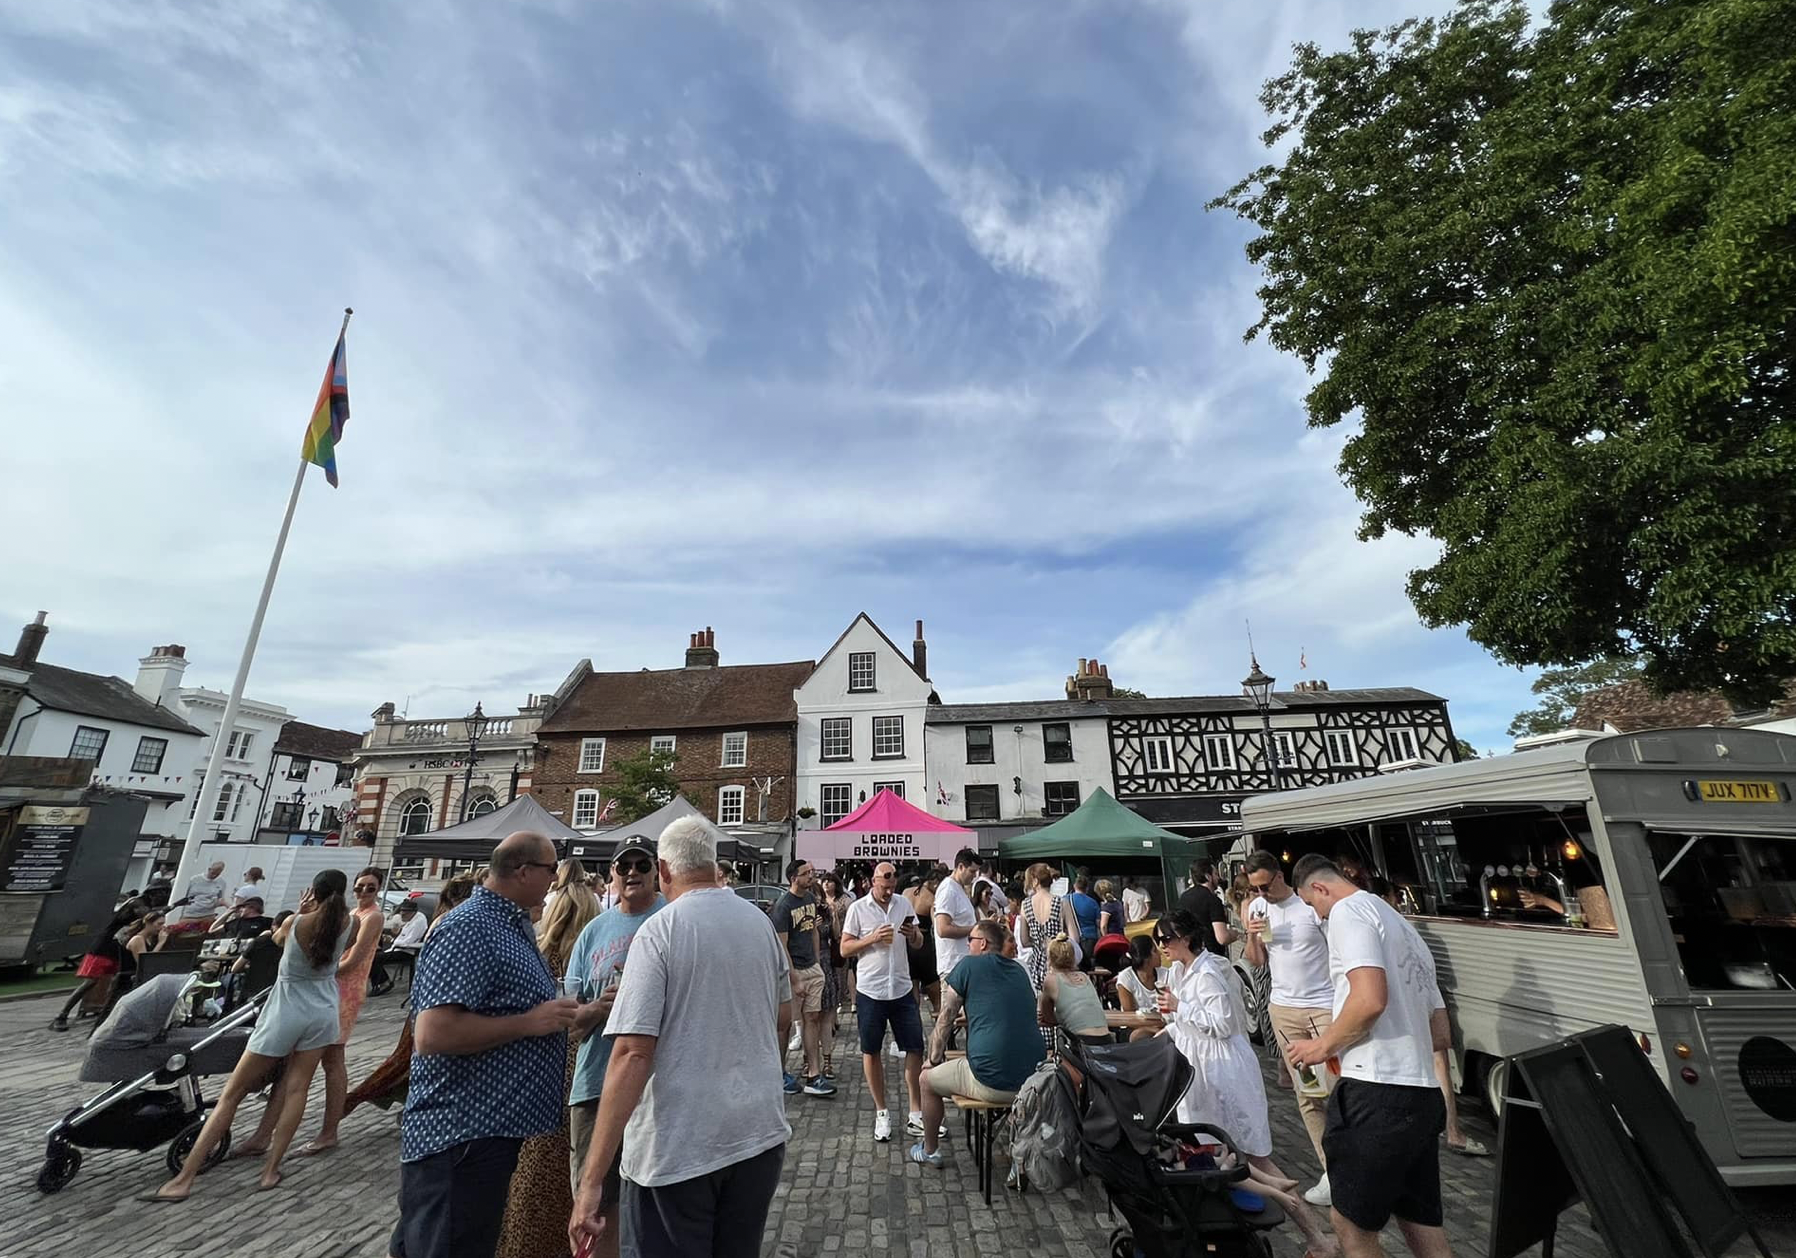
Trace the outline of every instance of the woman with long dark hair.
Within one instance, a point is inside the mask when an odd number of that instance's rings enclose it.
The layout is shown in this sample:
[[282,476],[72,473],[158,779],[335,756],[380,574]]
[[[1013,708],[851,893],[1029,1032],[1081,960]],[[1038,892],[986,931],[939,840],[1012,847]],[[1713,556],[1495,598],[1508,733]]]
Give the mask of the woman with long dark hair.
[[210,1152],[226,1134],[241,1102],[250,1092],[259,1089],[284,1058],[288,1061],[269,1107],[279,1107],[258,1188],[270,1189],[281,1183],[280,1163],[302,1119],[309,1086],[325,1049],[339,1037],[339,997],[336,974],[339,959],[353,943],[360,925],[351,915],[344,896],[349,882],[342,870],[321,870],[301,899],[299,913],[275,932],[283,948],[278,976],[246,1048],[179,1173],[146,1201],[169,1203],[186,1200]]
[[[134,897],[123,904],[87,951],[76,975],[82,980],[51,1024],[53,1031],[68,1031],[68,1017],[75,1007],[96,988],[103,988],[108,998],[116,994],[113,989],[117,980],[131,968],[131,958],[124,952],[127,941],[144,931],[153,918],[158,929],[164,916],[160,910],[150,910],[144,900]],[[95,1003],[110,1009],[110,1003],[95,997]]]

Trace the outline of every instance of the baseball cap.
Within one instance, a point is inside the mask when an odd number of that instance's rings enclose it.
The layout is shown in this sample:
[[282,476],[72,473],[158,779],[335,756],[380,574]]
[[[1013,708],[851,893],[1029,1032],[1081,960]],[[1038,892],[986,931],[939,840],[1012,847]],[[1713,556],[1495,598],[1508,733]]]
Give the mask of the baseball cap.
[[614,861],[631,852],[639,852],[653,859],[657,856],[655,842],[642,834],[630,834],[621,839],[613,855]]

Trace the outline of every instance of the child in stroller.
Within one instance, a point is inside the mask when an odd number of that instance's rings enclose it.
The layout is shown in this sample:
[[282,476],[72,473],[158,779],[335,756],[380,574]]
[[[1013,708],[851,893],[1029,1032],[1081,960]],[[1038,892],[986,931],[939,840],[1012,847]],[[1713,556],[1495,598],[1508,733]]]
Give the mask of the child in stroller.
[[[110,1082],[114,1086],[69,1112],[47,1134],[46,1158],[35,1183],[42,1193],[58,1192],[74,1178],[83,1162],[81,1148],[134,1149],[143,1152],[169,1142],[168,1165],[177,1170],[197,1139],[210,1105],[201,1093],[200,1078],[232,1071],[247,1044],[250,1027],[261,1004],[260,997],[207,1028],[178,1025],[198,982],[198,976],[169,974],[150,978],[122,997],[88,1042],[79,1077],[84,1082]],[[229,1151],[227,1144],[218,1148],[215,1161]]]
[[1271,1179],[1251,1165],[1227,1131],[1213,1124],[1169,1122],[1195,1074],[1190,1064],[1167,1036],[1116,1045],[1070,1044],[1060,1063],[1073,1083],[1081,1120],[1079,1135],[1081,1166],[1102,1181],[1112,1206],[1127,1223],[1111,1235],[1111,1258],[1271,1258],[1266,1234],[1290,1215],[1297,1223],[1314,1258],[1334,1258],[1339,1248],[1296,1194],[1294,1181]]

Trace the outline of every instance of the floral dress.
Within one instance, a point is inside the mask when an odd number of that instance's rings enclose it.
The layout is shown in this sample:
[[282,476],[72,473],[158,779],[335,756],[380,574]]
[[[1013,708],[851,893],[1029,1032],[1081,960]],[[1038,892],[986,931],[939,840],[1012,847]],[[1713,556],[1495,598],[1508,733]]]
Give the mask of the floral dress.
[[[569,1175],[569,1133],[565,1100],[570,1093],[579,1046],[569,1034],[562,1096],[561,1121],[558,1130],[529,1138],[523,1142],[511,1181],[497,1254],[498,1258],[565,1258],[568,1252],[567,1227],[574,1207]],[[569,957],[546,952],[543,958],[558,983],[565,974]]]

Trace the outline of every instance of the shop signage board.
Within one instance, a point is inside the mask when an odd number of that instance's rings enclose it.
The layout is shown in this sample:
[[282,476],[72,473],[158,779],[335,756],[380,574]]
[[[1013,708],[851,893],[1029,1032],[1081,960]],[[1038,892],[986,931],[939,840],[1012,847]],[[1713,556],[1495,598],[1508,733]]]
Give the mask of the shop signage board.
[[89,817],[87,807],[28,806],[21,809],[13,832],[0,851],[0,893],[42,894],[62,890],[72,863],[76,845]]

